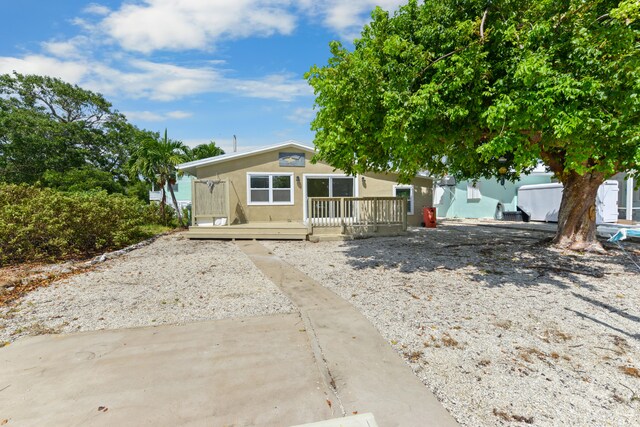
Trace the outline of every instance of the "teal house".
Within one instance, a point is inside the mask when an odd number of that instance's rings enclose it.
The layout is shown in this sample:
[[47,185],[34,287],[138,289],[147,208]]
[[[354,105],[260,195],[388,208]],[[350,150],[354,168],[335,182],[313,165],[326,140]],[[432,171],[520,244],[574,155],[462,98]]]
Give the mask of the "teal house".
[[[177,180],[176,184],[173,185],[174,192],[179,210],[191,205],[192,195],[192,182],[193,177],[185,174]],[[150,202],[160,202],[162,198],[162,191],[155,185],[149,193],[149,198]],[[172,206],[175,210],[169,189],[169,184],[167,184],[166,193],[166,201],[167,205]]]
[[475,183],[468,181],[455,182],[444,180],[437,185],[434,190],[434,205],[437,217],[446,218],[499,218],[502,211],[517,211],[517,190],[523,185],[551,183],[553,174],[547,171],[541,166],[533,171],[530,175],[522,176],[518,182],[505,182],[503,186],[495,179],[482,179]]

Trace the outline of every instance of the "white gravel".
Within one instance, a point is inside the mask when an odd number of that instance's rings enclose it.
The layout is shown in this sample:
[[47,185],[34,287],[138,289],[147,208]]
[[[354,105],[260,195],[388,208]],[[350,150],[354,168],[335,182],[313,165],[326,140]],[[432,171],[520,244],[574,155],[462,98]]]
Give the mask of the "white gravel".
[[93,271],[76,275],[30,293],[13,306],[0,307],[0,342],[10,342],[23,335],[146,326],[170,323],[174,324],[215,319],[293,312],[295,307],[253,264],[232,242],[216,241],[190,241],[177,233],[160,238],[152,244],[101,264]]
[[414,229],[409,237],[380,238],[345,242],[265,242],[273,252],[337,293],[363,312],[413,368],[416,373],[463,426],[526,425],[551,426],[640,426],[640,272],[618,251],[611,250],[608,256],[564,254],[535,243],[550,234],[464,225],[458,223],[433,229]]

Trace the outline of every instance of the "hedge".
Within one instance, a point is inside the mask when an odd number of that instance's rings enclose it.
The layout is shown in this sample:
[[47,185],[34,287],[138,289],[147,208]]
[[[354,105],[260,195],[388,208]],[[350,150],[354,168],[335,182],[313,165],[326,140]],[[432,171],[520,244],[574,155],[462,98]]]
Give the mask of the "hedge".
[[0,183],[0,266],[27,261],[48,261],[62,258],[83,257],[102,251],[120,248],[147,238],[141,226],[160,223],[157,209],[136,199],[119,194],[109,194],[105,191],[66,193],[46,188]]

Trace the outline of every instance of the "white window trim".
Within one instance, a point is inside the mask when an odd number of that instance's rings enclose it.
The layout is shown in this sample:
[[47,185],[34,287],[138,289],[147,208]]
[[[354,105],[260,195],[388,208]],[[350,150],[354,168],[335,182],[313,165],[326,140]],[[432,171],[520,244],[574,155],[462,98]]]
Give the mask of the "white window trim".
[[[273,173],[275,172],[247,172],[247,205],[254,206],[264,206],[287,205],[294,205],[294,189],[295,185],[293,173],[281,172]],[[251,176],[269,176],[269,187],[262,190],[269,190],[269,202],[251,202]],[[273,202],[273,176],[290,176],[290,202]]]
[[406,213],[409,215],[413,215],[414,213],[414,186],[412,185],[394,185],[393,188],[393,197],[397,197],[396,194],[396,189],[409,189],[410,191],[410,195],[409,199],[410,205],[410,210]]

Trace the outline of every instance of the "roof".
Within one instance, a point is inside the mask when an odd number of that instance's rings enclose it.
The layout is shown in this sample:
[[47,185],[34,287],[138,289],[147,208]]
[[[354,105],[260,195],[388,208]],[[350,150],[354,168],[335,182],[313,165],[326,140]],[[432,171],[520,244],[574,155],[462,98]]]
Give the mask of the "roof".
[[194,175],[197,168],[221,163],[245,157],[247,157],[271,151],[279,150],[287,148],[291,148],[304,151],[315,154],[315,150],[313,147],[306,145],[294,140],[290,140],[281,143],[245,152],[237,153],[230,153],[180,164],[176,166],[177,169]]

